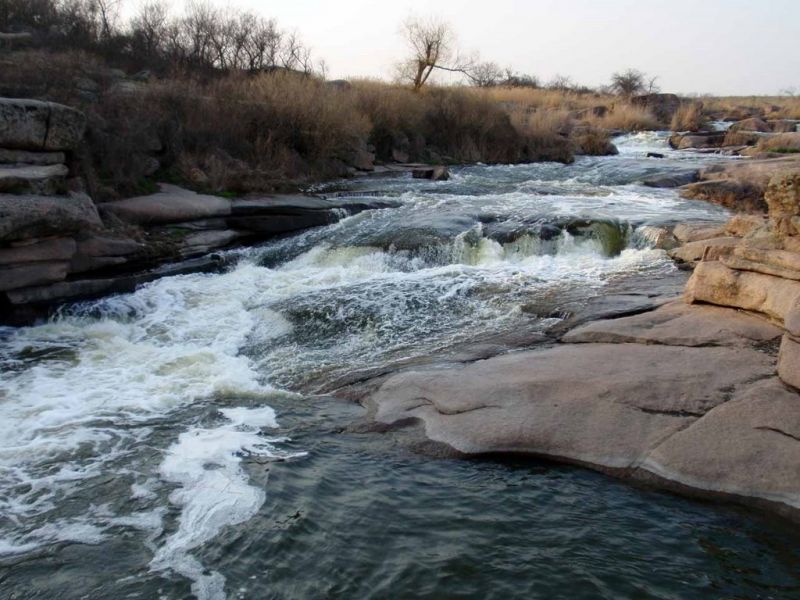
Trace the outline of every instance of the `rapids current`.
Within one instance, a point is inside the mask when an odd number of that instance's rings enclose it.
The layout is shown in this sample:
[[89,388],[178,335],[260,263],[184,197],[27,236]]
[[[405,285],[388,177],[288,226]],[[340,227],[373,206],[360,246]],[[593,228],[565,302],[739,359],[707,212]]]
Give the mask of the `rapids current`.
[[[686,220],[720,222],[725,210],[640,184],[647,176],[691,169],[718,158],[668,151],[664,134],[636,134],[619,139],[620,156],[579,159],[574,165],[461,166],[448,182],[423,182],[404,176],[363,179],[320,187],[324,193],[392,197],[399,206],[363,212],[332,225],[234,252],[236,264],[223,274],[199,274],[160,279],[130,294],[68,306],[46,323],[26,328],[0,328],[0,589],[2,598],[101,598],[510,597],[560,597],[568,585],[569,597],[706,597],[713,596],[800,597],[797,548],[776,529],[774,538],[756,533],[772,526],[733,509],[703,506],[661,494],[632,489],[579,469],[517,461],[485,462],[432,460],[409,454],[381,436],[351,434],[346,427],[359,413],[358,408],[325,396],[324,391],[349,377],[509,332],[542,332],[562,318],[565,310],[622,283],[676,275],[674,265],[653,244],[661,227]],[[645,159],[647,151],[664,152],[665,159]]]

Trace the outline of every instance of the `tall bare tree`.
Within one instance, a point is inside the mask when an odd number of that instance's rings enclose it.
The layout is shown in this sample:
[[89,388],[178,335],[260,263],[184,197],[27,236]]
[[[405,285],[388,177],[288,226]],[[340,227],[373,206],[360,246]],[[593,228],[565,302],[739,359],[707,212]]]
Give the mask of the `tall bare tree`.
[[428,81],[434,70],[440,70],[469,75],[474,65],[474,60],[461,57],[455,47],[455,36],[449,24],[439,19],[430,17],[426,19],[411,17],[403,25],[402,32],[409,51],[409,57],[398,65],[398,74],[401,79],[410,83],[414,90],[420,90]]

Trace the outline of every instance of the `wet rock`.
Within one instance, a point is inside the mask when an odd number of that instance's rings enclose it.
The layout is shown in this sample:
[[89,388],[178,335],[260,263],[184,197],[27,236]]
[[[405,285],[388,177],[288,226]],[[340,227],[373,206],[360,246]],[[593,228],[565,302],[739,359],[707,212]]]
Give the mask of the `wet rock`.
[[37,151],[58,151],[74,149],[82,139],[86,122],[85,116],[79,111],[57,103],[23,99],[0,98],[0,147],[4,148]]
[[649,158],[654,158],[661,159],[665,158],[665,155],[661,153],[653,152],[647,152],[646,157]]
[[213,230],[194,233],[187,236],[181,241],[180,254],[185,257],[202,254],[227,246],[246,234],[239,231],[231,230],[224,230],[214,231]]
[[669,145],[674,149],[682,150],[689,149],[698,149],[719,148],[723,146],[725,138],[725,132],[708,132],[706,133],[678,134],[673,134],[669,139]]
[[682,173],[661,175],[645,178],[642,183],[646,186],[656,188],[677,188],[697,181],[698,174],[697,169]]
[[60,196],[0,195],[0,242],[52,236],[65,236],[102,227],[95,205],[88,196],[81,194],[74,194],[64,197]]
[[221,197],[200,194],[171,185],[162,184],[160,192],[155,194],[102,203],[99,209],[104,218],[112,216],[126,222],[142,225],[154,225],[231,215],[231,201]]
[[418,179],[428,179],[434,181],[441,181],[449,179],[449,170],[444,166],[435,166],[428,168],[419,168],[412,171],[413,178]]
[[800,282],[755,272],[735,270],[718,261],[712,262],[701,262],[696,268],[686,287],[685,296],[688,303],[700,302],[743,309],[763,314],[778,323],[782,323],[789,312],[800,300]]

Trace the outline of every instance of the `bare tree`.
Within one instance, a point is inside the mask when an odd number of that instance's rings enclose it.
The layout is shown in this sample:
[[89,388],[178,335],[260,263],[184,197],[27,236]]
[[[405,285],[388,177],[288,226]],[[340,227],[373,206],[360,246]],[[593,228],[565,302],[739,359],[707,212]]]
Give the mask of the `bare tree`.
[[434,18],[409,18],[403,25],[402,32],[408,47],[410,56],[397,66],[400,79],[411,83],[415,91],[419,90],[426,84],[434,70],[440,70],[465,74],[469,74],[474,64],[474,60],[466,59],[459,56],[455,48],[455,37],[448,23]]
[[163,0],[152,0],[142,5],[137,15],[132,19],[131,26],[132,43],[136,51],[143,53],[147,58],[152,57],[160,51],[167,38],[168,23],[166,6]]
[[497,85],[503,80],[503,71],[495,62],[483,62],[475,65],[467,75],[474,85],[481,87],[492,87]]
[[657,77],[648,78],[647,74],[635,69],[629,69],[623,72],[617,72],[612,75],[610,88],[612,92],[624,97],[628,98],[634,95],[645,93],[653,93],[659,91],[656,83]]
[[572,90],[575,86],[575,84],[570,77],[563,75],[558,74],[553,77],[553,79],[547,84],[547,88],[559,91],[568,91]]

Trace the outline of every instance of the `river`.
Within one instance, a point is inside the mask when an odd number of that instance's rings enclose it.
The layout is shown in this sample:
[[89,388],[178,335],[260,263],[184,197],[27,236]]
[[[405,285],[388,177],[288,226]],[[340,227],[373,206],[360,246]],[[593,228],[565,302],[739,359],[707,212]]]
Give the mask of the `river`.
[[[160,279],[130,294],[68,306],[46,323],[24,328],[0,328],[0,598],[513,598],[800,598],[800,531],[752,511],[694,501],[628,485],[582,469],[524,459],[464,460],[431,457],[411,450],[402,433],[366,433],[351,425],[363,415],[361,407],[326,394],[343,383],[488,340],[533,339],[587,301],[624,286],[646,288],[649,281],[672,281],[676,290],[686,278],[653,243],[659,227],[685,221],[723,222],[728,213],[710,204],[680,199],[674,190],[641,186],[645,176],[683,171],[723,158],[668,150],[663,132],[618,138],[619,157],[580,157],[574,165],[460,166],[446,183],[412,180],[407,174],[324,185],[319,192],[391,197],[398,207],[363,212],[332,225],[233,252],[234,266],[222,274],[198,274]],[[646,158],[649,151],[665,153],[664,159]]]

